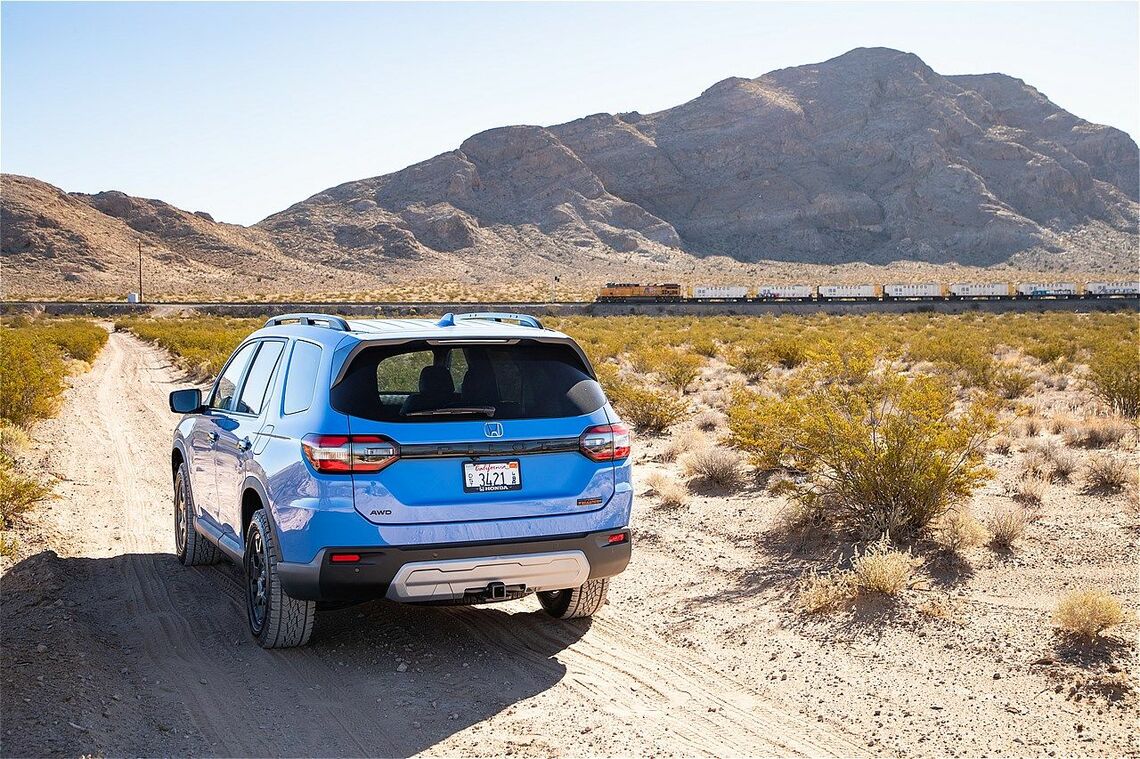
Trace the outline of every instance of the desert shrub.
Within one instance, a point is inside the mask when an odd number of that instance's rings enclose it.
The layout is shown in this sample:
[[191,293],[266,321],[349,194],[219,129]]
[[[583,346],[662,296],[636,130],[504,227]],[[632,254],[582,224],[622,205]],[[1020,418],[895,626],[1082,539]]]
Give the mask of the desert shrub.
[[936,542],[946,550],[956,553],[981,545],[986,541],[988,534],[980,522],[966,509],[959,508],[949,510],[938,519],[935,524],[934,535]]
[[706,336],[690,338],[689,345],[694,354],[711,358],[715,357],[718,353],[719,348],[716,342],[711,338]]
[[1015,368],[1003,367],[995,371],[992,381],[993,386],[1002,397],[1008,399],[1015,399],[1023,396],[1034,386],[1034,379],[1027,374]]
[[700,374],[701,367],[703,363],[699,356],[686,353],[672,352],[662,358],[657,367],[657,372],[666,384],[682,393]]
[[634,426],[638,431],[646,433],[658,433],[667,429],[682,419],[688,413],[687,405],[683,400],[657,390],[632,384],[622,384],[607,389],[607,395],[623,420]]
[[193,372],[203,380],[216,375],[236,348],[249,334],[263,325],[264,321],[260,319],[239,319],[196,315],[191,318],[131,318],[115,320],[116,330],[128,330],[140,338],[153,342],[173,354],[185,370]]
[[885,543],[880,543],[870,547],[866,552],[856,557],[852,564],[853,578],[861,592],[864,591],[891,596],[897,595],[908,587],[916,565],[914,558],[908,553],[891,548]]
[[736,451],[711,445],[707,445],[695,448],[682,456],[681,461],[685,474],[699,481],[723,488],[738,487],[744,479],[745,474],[743,457]]
[[1106,453],[1090,456],[1083,473],[1088,491],[1107,494],[1118,493],[1124,490],[1135,475],[1135,470],[1125,456]]
[[1108,417],[1106,418],[1093,418],[1071,426],[1064,437],[1067,444],[1077,446],[1096,449],[1109,447],[1118,444],[1127,436],[1131,429],[1131,425],[1119,417]]
[[646,480],[652,494],[656,496],[660,503],[664,506],[672,508],[680,508],[688,503],[689,495],[684,485],[669,475],[659,472],[655,472]]
[[1044,504],[1048,490],[1048,481],[1040,476],[1026,476],[1017,481],[1013,487],[1013,498],[1017,501],[1031,507],[1038,508]]
[[771,367],[773,363],[772,355],[761,346],[753,343],[748,343],[734,347],[727,359],[730,365],[740,372],[750,381],[760,380]]
[[946,327],[927,331],[912,337],[907,348],[907,357],[914,362],[929,361],[941,371],[965,385],[981,388],[989,387],[996,371],[996,365],[992,354],[993,350],[992,339],[978,334],[973,340],[964,339],[960,331]]
[[661,367],[663,355],[660,349],[653,347],[645,347],[629,353],[629,357],[630,365],[635,371],[641,374],[647,374],[655,372]]
[[1011,549],[1024,534],[1032,520],[1030,513],[1022,506],[1007,506],[1000,509],[987,518],[985,523],[994,545],[1004,548]]
[[1019,437],[1036,437],[1042,432],[1042,424],[1040,419],[1035,416],[1028,416],[1020,419],[1014,428],[1016,433]]
[[0,460],[6,459],[11,460],[18,454],[26,450],[30,445],[30,440],[25,430],[6,421],[0,419]]
[[10,460],[0,458],[0,528],[6,528],[13,518],[25,512],[37,504],[49,499],[53,494],[52,488],[33,478],[25,476],[18,471]]
[[798,598],[799,608],[806,613],[812,614],[829,612],[852,601],[857,591],[851,572],[841,571],[822,575],[815,573],[809,575],[802,585]]
[[1089,362],[1089,378],[1096,395],[1116,412],[1132,418],[1140,417],[1140,357],[1134,340],[1108,346],[1103,346],[1094,352]]
[[723,416],[717,411],[710,409],[706,409],[698,414],[695,420],[695,424],[698,429],[705,432],[711,432],[717,429],[723,421]]
[[95,323],[76,319],[39,322],[27,327],[36,338],[56,345],[65,355],[91,364],[109,339],[107,331]]
[[1002,455],[1008,455],[1012,452],[1013,442],[1012,440],[1008,435],[1002,434],[995,437],[992,441],[991,446],[994,451]]
[[1053,479],[1064,482],[1069,481],[1077,470],[1079,466],[1079,460],[1076,454],[1069,450],[1059,448],[1053,450],[1048,454],[1051,462],[1051,475]]
[[1064,436],[1072,430],[1074,423],[1072,416],[1066,413],[1058,413],[1052,417],[1049,422],[1049,429],[1052,433]]
[[809,352],[802,339],[792,336],[777,336],[768,340],[765,347],[767,351],[777,364],[785,368],[792,369],[806,362],[809,358]]
[[1051,473],[1052,464],[1050,459],[1046,452],[1042,449],[1031,449],[1026,452],[1021,461],[1022,476],[1029,478],[1042,478],[1047,476]]
[[952,386],[941,377],[921,376],[909,378],[888,374],[851,386],[806,376],[788,386],[783,397],[769,397],[744,389],[737,390],[728,414],[733,444],[750,455],[757,466],[767,469],[785,466],[803,471],[807,476],[791,488],[792,498],[825,508],[835,529],[863,536],[888,534],[897,539],[908,539],[957,502],[968,496],[992,474],[983,464],[985,446],[996,422],[992,404],[980,397],[960,405]]
[[1093,639],[1106,629],[1122,622],[1126,619],[1120,602],[1107,593],[1096,590],[1082,590],[1068,593],[1059,600],[1054,616],[1054,624],[1065,632],[1082,638]]
[[39,419],[51,416],[57,411],[60,397],[65,387],[64,378],[67,372],[60,350],[54,343],[38,340],[30,330],[3,329],[0,333],[0,419],[26,429]]

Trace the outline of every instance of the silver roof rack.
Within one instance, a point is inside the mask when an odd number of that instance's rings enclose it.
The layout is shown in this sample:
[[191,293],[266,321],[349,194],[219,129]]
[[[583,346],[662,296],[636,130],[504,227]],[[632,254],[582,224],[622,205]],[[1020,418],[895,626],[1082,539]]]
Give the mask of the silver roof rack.
[[455,326],[459,321],[478,320],[492,321],[501,323],[514,322],[520,326],[538,329],[543,329],[543,325],[538,318],[527,314],[504,312],[476,312],[459,314],[447,313],[437,322],[437,326]]
[[351,331],[348,322],[342,317],[318,313],[290,313],[272,317],[266,322],[265,327],[278,326],[282,324],[294,322],[302,325],[313,326],[321,326],[340,331]]

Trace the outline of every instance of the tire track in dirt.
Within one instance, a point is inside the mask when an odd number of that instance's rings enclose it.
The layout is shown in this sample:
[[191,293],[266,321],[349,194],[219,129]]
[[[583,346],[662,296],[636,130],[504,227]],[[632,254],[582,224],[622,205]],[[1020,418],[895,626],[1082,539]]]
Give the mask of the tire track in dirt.
[[[117,645],[135,654],[138,677],[181,706],[183,720],[218,755],[405,755],[423,752],[490,754],[540,735],[548,748],[533,744],[530,753],[593,753],[857,755],[864,749],[823,726],[773,708],[753,689],[719,671],[714,662],[665,642],[610,605],[591,623],[559,623],[533,611],[533,599],[484,608],[403,607],[384,602],[319,615],[313,644],[305,650],[267,652],[254,645],[245,630],[243,589],[235,567],[185,568],[171,554],[173,524],[169,448],[175,417],[167,410],[166,396],[179,377],[165,353],[125,333],[113,333],[91,372],[81,377],[48,441],[57,470],[86,474],[66,493],[69,508],[57,509],[60,531],[72,537],[73,554],[95,558],[86,610]],[[98,748],[104,753],[128,753],[121,736],[173,716],[146,713],[145,701],[130,725],[112,721],[100,727]],[[596,744],[583,744],[577,722],[541,704],[564,703],[571,714],[596,714],[612,733]],[[138,753],[178,753],[184,744],[158,733]],[[636,724],[639,744],[616,744],[628,724]],[[522,717],[510,712],[519,704],[537,704]],[[99,656],[99,643],[92,641],[89,656]],[[96,508],[107,524],[88,516]]]

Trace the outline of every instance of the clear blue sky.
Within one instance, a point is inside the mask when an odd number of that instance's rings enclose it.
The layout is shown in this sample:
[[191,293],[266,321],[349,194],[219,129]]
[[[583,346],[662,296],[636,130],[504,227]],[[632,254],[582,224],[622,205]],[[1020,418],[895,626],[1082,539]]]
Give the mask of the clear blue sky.
[[337,183],[389,172],[456,147],[473,132],[513,123],[552,124],[600,111],[657,111],[686,101],[728,75],[754,77],[773,69],[826,60],[857,46],[888,46],[916,53],[940,73],[1003,72],[1022,78],[1077,115],[1140,135],[1138,3],[1010,3],[458,4],[87,4],[2,3],[2,129],[0,163],[4,171],[32,175],[73,191],[120,190],[212,213],[220,220],[249,224]]

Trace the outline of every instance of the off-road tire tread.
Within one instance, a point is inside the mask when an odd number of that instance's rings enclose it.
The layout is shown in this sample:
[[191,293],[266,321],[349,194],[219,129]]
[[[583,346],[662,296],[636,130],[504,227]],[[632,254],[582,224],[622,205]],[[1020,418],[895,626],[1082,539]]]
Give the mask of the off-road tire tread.
[[553,616],[562,619],[585,618],[590,617],[599,610],[606,603],[610,578],[599,578],[589,580],[580,587],[564,591],[569,593],[569,600],[564,610],[548,606],[543,602],[544,609]]
[[183,487],[184,491],[183,508],[186,512],[187,518],[185,552],[178,557],[181,563],[187,566],[198,566],[215,564],[221,562],[222,556],[220,549],[205,537],[198,533],[195,527],[196,516],[193,499],[192,488],[188,486],[189,481],[187,467],[184,462],[180,467],[175,482],[175,488]]
[[[261,634],[256,636],[259,644],[268,649],[299,647],[307,644],[314,628],[316,602],[292,598],[282,590],[277,571],[279,556],[275,538],[264,509],[260,509],[254,513],[251,522],[251,530],[255,526],[261,532],[268,556],[268,587],[269,601]],[[251,544],[247,537],[247,545]]]

